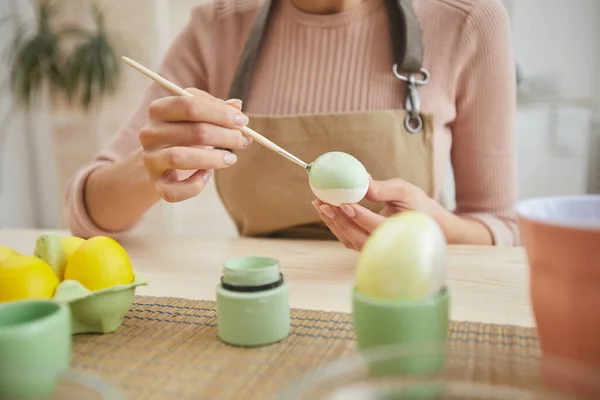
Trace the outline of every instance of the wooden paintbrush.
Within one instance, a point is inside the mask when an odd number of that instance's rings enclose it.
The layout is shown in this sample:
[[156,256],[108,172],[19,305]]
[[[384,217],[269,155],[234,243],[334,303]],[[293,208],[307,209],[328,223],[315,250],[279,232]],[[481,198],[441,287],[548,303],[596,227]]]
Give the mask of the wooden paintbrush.
[[[283,157],[306,169],[310,168],[308,164],[292,154],[277,145],[257,132],[246,126],[241,128],[242,133],[250,138]],[[121,58],[130,66],[158,83],[166,89],[175,94],[189,97],[193,97],[193,95],[161,76],[126,56]]]

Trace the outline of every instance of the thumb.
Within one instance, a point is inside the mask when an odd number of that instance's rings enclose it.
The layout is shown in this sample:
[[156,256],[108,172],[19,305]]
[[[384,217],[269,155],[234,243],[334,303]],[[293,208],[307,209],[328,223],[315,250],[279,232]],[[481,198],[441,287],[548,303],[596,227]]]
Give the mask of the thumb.
[[385,202],[398,201],[402,200],[405,196],[406,191],[409,184],[403,180],[397,178],[389,180],[381,181],[371,180],[369,188],[365,197],[368,200],[376,202]]

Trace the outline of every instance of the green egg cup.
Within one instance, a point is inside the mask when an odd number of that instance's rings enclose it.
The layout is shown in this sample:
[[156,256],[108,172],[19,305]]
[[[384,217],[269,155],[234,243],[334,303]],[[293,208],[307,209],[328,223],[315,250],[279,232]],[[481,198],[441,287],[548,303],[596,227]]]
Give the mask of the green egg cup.
[[363,295],[354,287],[353,294],[353,312],[354,326],[358,350],[363,351],[381,348],[407,348],[407,354],[399,354],[398,358],[393,357],[385,361],[375,362],[370,365],[372,374],[381,375],[394,374],[398,375],[435,374],[444,366],[445,360],[444,354],[447,341],[449,326],[449,313],[450,295],[448,289],[444,287],[436,296],[419,301],[391,300],[378,299]]
[[133,305],[136,287],[148,285],[147,280],[134,271],[134,281],[127,285],[119,285],[95,291],[90,291],[77,281],[69,280],[61,282],[56,291],[54,301],[68,304],[71,310],[72,322],[72,334],[93,333],[105,334],[115,332],[120,326],[125,316]]

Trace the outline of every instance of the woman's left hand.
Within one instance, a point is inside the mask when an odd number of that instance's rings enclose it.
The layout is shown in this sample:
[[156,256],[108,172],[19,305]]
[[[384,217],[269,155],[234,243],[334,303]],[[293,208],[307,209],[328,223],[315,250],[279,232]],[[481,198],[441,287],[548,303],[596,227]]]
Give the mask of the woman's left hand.
[[400,179],[393,179],[385,181],[379,181],[371,180],[369,188],[365,197],[368,201],[386,203],[379,215],[359,205],[344,205],[340,207],[335,207],[324,203],[316,199],[313,204],[324,222],[334,234],[347,248],[360,251],[370,234],[388,217],[400,212],[411,210],[423,212],[434,218],[445,211],[441,205],[427,195],[423,190],[416,186]]

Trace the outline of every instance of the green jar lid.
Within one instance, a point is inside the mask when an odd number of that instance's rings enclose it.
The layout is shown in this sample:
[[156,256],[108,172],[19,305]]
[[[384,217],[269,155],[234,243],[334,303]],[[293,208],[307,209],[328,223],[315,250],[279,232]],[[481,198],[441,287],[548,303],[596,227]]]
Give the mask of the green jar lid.
[[279,261],[275,259],[267,257],[241,257],[228,260],[224,263],[222,283],[232,286],[241,287],[255,287],[269,285],[279,281],[281,278]]

